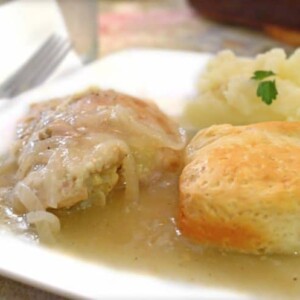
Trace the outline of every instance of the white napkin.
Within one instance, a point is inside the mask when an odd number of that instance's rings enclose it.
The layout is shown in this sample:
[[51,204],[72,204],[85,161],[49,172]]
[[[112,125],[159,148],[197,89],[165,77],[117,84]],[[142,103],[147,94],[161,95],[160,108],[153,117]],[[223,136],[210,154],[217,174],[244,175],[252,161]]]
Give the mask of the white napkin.
[[[1,42],[0,53],[0,84],[10,75],[14,73],[37,49],[52,33],[56,33],[64,37],[68,35],[59,7],[55,0],[20,0],[10,2],[0,6],[0,38]],[[46,81],[52,81],[80,67],[81,62],[73,50],[65,59],[50,78]]]

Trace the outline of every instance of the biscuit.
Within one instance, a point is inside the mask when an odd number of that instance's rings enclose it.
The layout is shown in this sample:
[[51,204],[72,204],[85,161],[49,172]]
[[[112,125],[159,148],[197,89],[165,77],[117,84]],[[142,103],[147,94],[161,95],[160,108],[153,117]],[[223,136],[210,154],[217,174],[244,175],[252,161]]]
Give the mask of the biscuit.
[[300,122],[268,122],[245,126],[218,125],[200,131],[187,146],[185,156],[185,166],[180,178],[180,205],[179,226],[183,234],[203,244],[214,246],[226,250],[255,254],[266,253],[278,253],[291,254],[300,251]]

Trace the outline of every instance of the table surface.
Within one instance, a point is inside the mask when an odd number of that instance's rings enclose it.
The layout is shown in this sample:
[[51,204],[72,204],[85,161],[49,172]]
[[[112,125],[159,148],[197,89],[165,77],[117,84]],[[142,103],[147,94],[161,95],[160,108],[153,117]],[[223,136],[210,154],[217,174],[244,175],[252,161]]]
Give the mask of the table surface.
[[[101,0],[99,3],[98,26],[98,49],[97,57],[101,57],[113,52],[117,51],[130,47],[152,47],[199,51],[203,51],[215,53],[224,48],[229,48],[242,55],[253,55],[277,46],[284,47],[289,53],[294,48],[281,43],[266,36],[262,33],[242,28],[238,28],[227,25],[216,24],[197,15],[190,9],[184,0],[147,0],[143,1],[131,0]],[[0,299],[9,300],[29,300],[39,299],[54,300],[67,299],[56,295],[43,291],[34,288],[0,276]]]
[[0,276],[0,299],[3,300],[38,300],[42,299],[47,300],[60,300],[67,299],[44,291],[43,291],[26,285]]

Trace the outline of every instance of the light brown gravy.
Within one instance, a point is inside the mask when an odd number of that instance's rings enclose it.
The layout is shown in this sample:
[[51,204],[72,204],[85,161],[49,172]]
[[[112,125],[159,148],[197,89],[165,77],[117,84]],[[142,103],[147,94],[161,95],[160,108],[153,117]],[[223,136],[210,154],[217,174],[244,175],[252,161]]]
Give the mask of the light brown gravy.
[[263,298],[294,299],[298,299],[300,294],[300,256],[272,256],[260,257],[248,255],[227,254],[204,248],[191,242],[180,236],[176,224],[178,194],[176,185],[153,187],[142,191],[139,203],[129,209],[120,191],[113,194],[105,207],[92,207],[88,209],[69,212],[63,211],[57,213],[61,220],[62,229],[55,248],[59,250],[83,259],[110,266],[119,269],[149,274],[167,279],[219,288],[225,288]]

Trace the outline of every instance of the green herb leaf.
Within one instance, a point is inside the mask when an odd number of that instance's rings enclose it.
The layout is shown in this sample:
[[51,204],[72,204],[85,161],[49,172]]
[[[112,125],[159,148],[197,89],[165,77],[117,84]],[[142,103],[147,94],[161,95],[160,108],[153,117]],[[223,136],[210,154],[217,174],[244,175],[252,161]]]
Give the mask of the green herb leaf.
[[274,100],[277,98],[278,92],[276,86],[275,80],[271,81],[264,81],[259,83],[257,90],[257,96],[260,97],[261,97],[262,101],[266,103],[268,105],[272,104],[273,100]]
[[267,71],[261,70],[257,70],[256,72],[255,70],[253,77],[252,75],[251,79],[258,80],[262,80],[268,77],[276,75],[273,71]]

